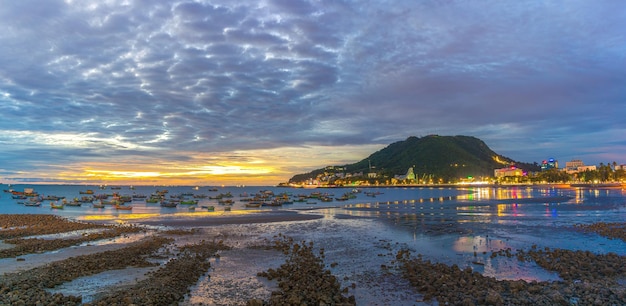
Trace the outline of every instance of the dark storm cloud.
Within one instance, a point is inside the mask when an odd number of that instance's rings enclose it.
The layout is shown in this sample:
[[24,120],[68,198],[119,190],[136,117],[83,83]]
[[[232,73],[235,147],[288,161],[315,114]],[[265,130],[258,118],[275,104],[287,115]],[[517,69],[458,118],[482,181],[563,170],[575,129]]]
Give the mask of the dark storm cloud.
[[[618,1],[522,1],[514,2],[492,1],[338,1],[275,0],[262,2],[198,1],[2,1],[0,7],[0,120],[2,163],[25,156],[37,160],[40,153],[28,155],[40,145],[64,162],[76,158],[152,154],[184,160],[176,151],[207,152],[326,145],[386,144],[414,135],[438,134],[478,136],[498,152],[522,161],[538,161],[550,154],[565,159],[584,157],[591,163],[625,150],[626,58],[626,12]],[[81,146],[38,141],[46,133],[69,134],[85,140]],[[588,152],[590,147],[603,147],[601,156]]]

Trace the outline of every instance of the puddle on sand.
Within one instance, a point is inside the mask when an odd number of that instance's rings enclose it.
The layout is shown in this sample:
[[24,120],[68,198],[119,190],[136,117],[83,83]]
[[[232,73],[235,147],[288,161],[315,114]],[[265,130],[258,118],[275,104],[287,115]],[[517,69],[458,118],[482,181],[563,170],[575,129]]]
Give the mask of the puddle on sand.
[[79,246],[103,246],[113,244],[126,244],[136,242],[149,236],[151,236],[154,234],[151,232],[141,232],[137,233],[125,234],[116,237],[98,240],[84,242]]
[[65,295],[82,296],[82,303],[89,303],[95,300],[100,295],[128,286],[132,285],[145,278],[146,273],[158,269],[158,267],[146,267],[144,268],[131,268],[116,270],[111,270],[89,276],[81,277],[48,290],[51,294],[60,293]]
[[6,249],[10,249],[14,247],[16,245],[4,243],[3,241],[0,241],[0,250]]
[[256,276],[256,274],[271,268],[277,269],[284,261],[284,257],[281,252],[273,250],[251,249],[235,249],[227,251],[222,251],[220,257],[212,259],[209,273],[201,278],[197,285],[193,287],[182,305],[245,305],[248,300],[253,299],[269,300],[272,291],[276,289],[276,285],[265,278]]
[[104,230],[102,229],[86,229],[84,230],[80,230],[60,233],[41,235],[25,237],[26,239],[35,238],[47,240],[60,239],[67,239],[78,238],[88,234],[101,232]]
[[38,267],[54,261],[64,260],[71,257],[96,253],[118,249],[126,246],[128,243],[141,240],[141,239],[151,235],[150,233],[136,233],[113,238],[87,242],[74,246],[42,253],[36,253],[19,256],[24,261],[18,261],[14,258],[4,258],[0,259],[0,274],[22,271]]

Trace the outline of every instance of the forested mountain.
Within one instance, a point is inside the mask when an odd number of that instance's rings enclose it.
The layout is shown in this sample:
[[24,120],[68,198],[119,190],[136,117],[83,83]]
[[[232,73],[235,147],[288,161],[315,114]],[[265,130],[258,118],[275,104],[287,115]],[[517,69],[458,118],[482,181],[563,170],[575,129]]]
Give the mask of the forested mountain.
[[[518,162],[494,152],[480,139],[468,136],[446,136],[430,135],[421,138],[412,136],[403,141],[393,143],[383,149],[356,163],[336,167],[341,168],[346,173],[362,173],[376,172],[380,176],[392,177],[398,174],[405,174],[410,167],[414,167],[414,173],[419,177],[427,176],[433,179],[441,179],[446,182],[469,176],[494,176],[494,169],[514,165],[527,171],[540,171],[539,165]],[[308,173],[295,175],[289,182],[301,182],[315,178],[327,171],[327,168],[321,168]]]

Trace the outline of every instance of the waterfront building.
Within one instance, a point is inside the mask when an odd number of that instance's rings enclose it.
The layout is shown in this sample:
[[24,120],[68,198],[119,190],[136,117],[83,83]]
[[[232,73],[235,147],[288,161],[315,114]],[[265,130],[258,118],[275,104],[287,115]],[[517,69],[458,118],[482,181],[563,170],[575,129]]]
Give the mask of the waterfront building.
[[551,169],[558,169],[558,161],[553,158],[549,158],[548,160],[544,160],[542,163],[541,168],[542,171],[545,171]]
[[583,160],[573,160],[571,161],[566,163],[564,170],[566,173],[571,174],[587,171],[592,171],[596,170],[596,166],[594,165],[590,166],[586,166],[582,161]]
[[497,178],[510,177],[523,176],[524,174],[523,170],[518,168],[514,166],[509,167],[497,169],[494,170],[494,177]]

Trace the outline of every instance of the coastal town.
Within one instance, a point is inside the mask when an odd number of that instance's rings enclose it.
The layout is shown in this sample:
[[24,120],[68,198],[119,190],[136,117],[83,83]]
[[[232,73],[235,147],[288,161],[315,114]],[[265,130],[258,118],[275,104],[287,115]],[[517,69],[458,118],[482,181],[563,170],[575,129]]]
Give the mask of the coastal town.
[[284,183],[286,186],[310,188],[317,187],[366,186],[409,186],[432,185],[481,185],[548,184],[591,185],[622,185],[626,183],[626,164],[619,164],[615,161],[608,163],[601,163],[597,165],[586,165],[581,159],[576,159],[566,162],[564,167],[560,167],[557,159],[549,158],[536,165],[539,171],[527,171],[515,165],[494,169],[492,176],[469,175],[450,180],[445,180],[430,173],[418,173],[414,171],[414,167],[409,167],[404,174],[387,175],[370,166],[370,172],[358,172],[352,173],[346,172],[346,167],[327,166],[324,171],[313,178],[304,181]]

